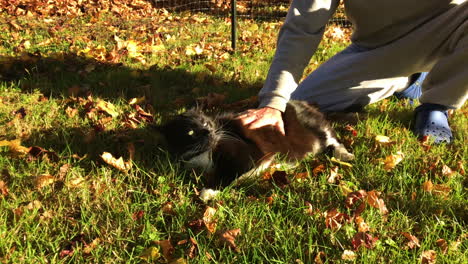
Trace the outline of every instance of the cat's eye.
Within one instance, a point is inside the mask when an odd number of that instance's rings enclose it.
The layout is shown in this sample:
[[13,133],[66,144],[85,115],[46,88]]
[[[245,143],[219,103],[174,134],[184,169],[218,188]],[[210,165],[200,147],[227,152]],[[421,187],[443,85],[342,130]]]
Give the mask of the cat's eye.
[[204,125],[203,126],[205,127],[209,124],[206,122],[202,124]]
[[193,132],[195,131],[191,130],[190,131],[189,130],[187,134],[191,136],[195,133]]

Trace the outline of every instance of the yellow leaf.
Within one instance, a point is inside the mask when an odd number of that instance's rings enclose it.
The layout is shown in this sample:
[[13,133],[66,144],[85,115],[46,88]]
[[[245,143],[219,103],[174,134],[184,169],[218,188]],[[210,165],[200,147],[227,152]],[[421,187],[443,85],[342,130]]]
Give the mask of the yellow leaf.
[[121,157],[118,159],[114,158],[111,153],[105,152],[100,157],[108,164],[121,171],[126,172],[131,168],[131,163],[129,162],[124,162],[122,157]]
[[119,114],[116,109],[114,105],[110,103],[103,100],[99,100],[96,105],[96,108],[101,111],[103,111],[115,118],[115,116],[116,118]]
[[384,169],[387,171],[389,171],[396,167],[396,165],[402,161],[404,157],[404,154],[400,151],[398,151],[397,154],[393,154],[386,157],[384,161]]
[[154,53],[161,52],[159,51],[164,51],[166,49],[164,45],[162,44],[158,44],[160,45],[152,45],[151,47],[151,51]]
[[92,242],[85,246],[85,249],[84,247],[83,251],[85,254],[90,254],[92,250],[98,246],[100,242],[100,240],[101,239],[97,238],[92,241]]
[[41,174],[43,175],[37,176],[36,181],[36,188],[40,189],[53,183],[56,181],[55,177],[51,176],[53,175],[45,174]]
[[186,47],[186,55],[188,56],[192,56],[199,55],[203,53],[203,49],[200,45],[196,44],[192,44]]
[[351,168],[353,167],[353,165],[349,163],[341,161],[342,160],[339,160],[334,157],[333,157],[329,160],[332,161],[334,163],[335,163]]
[[23,156],[29,153],[29,152],[31,148],[21,146],[21,141],[20,139],[16,139],[11,141],[4,140],[0,141],[0,147],[4,146],[8,146],[11,153],[18,156]]
[[145,96],[141,96],[143,97],[134,98],[130,99],[129,104],[129,105],[140,104],[146,100]]
[[149,261],[157,259],[160,257],[160,253],[158,248],[156,247],[149,247],[142,252],[139,257],[144,260]]

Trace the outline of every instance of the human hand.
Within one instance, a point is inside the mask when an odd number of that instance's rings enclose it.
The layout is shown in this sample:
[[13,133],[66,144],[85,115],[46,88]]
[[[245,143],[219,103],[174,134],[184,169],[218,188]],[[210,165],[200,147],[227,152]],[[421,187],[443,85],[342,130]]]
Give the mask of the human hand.
[[240,122],[242,126],[247,137],[251,137],[253,131],[260,128],[269,126],[280,133],[283,136],[285,136],[284,124],[282,119],[282,115],[281,111],[273,108],[267,107],[256,109],[251,109],[244,112],[240,114],[237,118]]

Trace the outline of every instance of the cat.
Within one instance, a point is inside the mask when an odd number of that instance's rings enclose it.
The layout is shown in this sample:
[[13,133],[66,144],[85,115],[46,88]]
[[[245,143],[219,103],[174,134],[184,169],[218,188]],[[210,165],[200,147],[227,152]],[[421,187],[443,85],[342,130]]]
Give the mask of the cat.
[[[202,170],[206,176],[206,188],[217,188],[227,186],[243,175],[250,174],[256,174],[268,167],[277,153],[283,154],[288,161],[296,161],[321,152],[328,148],[333,148],[333,156],[341,160],[346,161],[354,159],[354,155],[348,152],[344,146],[338,140],[334,130],[324,114],[320,112],[316,106],[303,101],[292,100],[287,103],[286,109],[282,116],[286,135],[273,142],[264,142],[271,147],[267,153],[262,152],[265,148],[256,144],[244,136],[240,122],[236,119],[237,113],[227,112],[214,115],[209,115],[196,108],[191,109],[182,114],[176,116],[158,128],[165,138],[167,142],[168,151],[177,159],[183,162],[187,167]],[[262,134],[262,138],[278,138],[278,132],[268,127],[264,127],[255,132]]]

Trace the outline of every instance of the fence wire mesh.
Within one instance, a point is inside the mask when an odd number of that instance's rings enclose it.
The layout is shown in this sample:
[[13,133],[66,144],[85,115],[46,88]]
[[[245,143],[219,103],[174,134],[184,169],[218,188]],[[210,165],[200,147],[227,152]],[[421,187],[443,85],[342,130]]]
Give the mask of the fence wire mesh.
[[[291,0],[238,0],[236,4],[237,16],[239,18],[261,20],[281,20],[286,16]],[[202,12],[225,17],[230,16],[231,0],[149,0],[155,8],[163,8],[169,11],[179,11]],[[332,24],[347,28],[351,27],[351,23],[345,18],[344,9],[341,3],[330,23]]]

